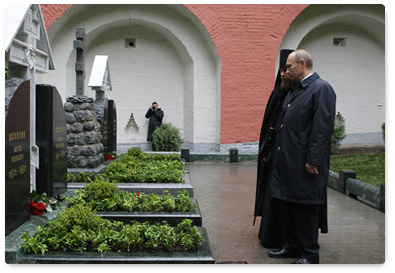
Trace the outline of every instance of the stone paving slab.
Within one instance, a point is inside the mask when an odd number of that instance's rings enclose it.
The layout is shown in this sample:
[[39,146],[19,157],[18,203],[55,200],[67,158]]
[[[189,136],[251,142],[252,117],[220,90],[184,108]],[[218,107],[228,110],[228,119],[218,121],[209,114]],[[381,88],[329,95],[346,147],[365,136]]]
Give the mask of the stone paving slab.
[[[195,198],[199,200],[199,205],[203,219],[203,225],[207,230],[214,256],[217,263],[244,262],[251,264],[284,264],[291,263],[295,259],[272,259],[267,256],[269,249],[264,248],[260,243],[258,236],[260,217],[258,217],[255,226],[252,226],[255,197],[256,175],[256,163],[231,163],[195,162],[187,164],[186,168],[189,172],[192,184],[194,188]],[[340,193],[328,188],[328,212],[329,234],[320,234],[319,243],[321,248],[320,255],[321,264],[381,264],[385,262],[385,214],[369,206]]]

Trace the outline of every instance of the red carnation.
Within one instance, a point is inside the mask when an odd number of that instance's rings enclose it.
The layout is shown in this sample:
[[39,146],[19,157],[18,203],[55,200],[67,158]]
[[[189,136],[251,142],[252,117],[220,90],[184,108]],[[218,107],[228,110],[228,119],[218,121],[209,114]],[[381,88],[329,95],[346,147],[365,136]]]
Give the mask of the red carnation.
[[140,195],[139,191],[137,194],[137,197],[141,196]]

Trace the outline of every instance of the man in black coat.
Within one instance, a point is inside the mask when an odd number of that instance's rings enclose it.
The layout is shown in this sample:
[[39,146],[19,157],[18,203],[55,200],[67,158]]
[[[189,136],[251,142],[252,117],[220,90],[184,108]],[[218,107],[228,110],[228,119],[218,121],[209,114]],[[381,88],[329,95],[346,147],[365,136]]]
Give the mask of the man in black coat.
[[281,219],[278,200],[270,197],[267,189],[268,181],[271,165],[272,146],[275,139],[275,122],[281,109],[284,99],[290,88],[291,83],[286,74],[286,62],[288,55],[294,50],[284,49],[280,51],[279,69],[278,71],[274,89],[271,94],[267,103],[260,134],[257,176],[256,194],[254,216],[254,225],[256,216],[262,216],[260,226],[258,237],[264,247],[271,248],[281,247]]
[[145,116],[145,117],[150,119],[149,122],[148,130],[147,141],[152,141],[152,135],[156,128],[161,126],[162,124],[162,120],[164,116],[164,112],[160,109],[162,108],[158,108],[158,104],[157,102],[153,102],[151,107],[148,110]]
[[276,139],[273,151],[272,173],[269,184],[269,192],[270,196],[279,200],[282,211],[281,215],[286,239],[281,250],[269,252],[269,256],[274,258],[299,257],[294,263],[302,264],[311,263],[319,263],[318,231],[320,227],[322,232],[327,232],[327,185],[331,147],[331,138],[334,125],[336,95],[330,84],[320,78],[318,74],[312,72],[313,63],[311,55],[306,50],[296,50],[287,57],[287,74],[293,83],[291,90],[286,97],[279,116],[276,122]]

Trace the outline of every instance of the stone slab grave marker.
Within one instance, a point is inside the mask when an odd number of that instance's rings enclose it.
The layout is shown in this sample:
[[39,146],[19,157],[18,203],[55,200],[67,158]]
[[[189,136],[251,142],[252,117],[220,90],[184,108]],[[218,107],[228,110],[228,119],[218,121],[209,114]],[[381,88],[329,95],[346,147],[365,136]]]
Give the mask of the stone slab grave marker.
[[108,103],[108,118],[109,122],[108,124],[109,132],[108,136],[109,140],[108,148],[109,152],[116,152],[117,150],[117,118],[116,105],[114,100],[109,100]]
[[30,125],[30,81],[24,81],[18,78],[6,79],[6,86],[5,91],[6,101],[5,105],[6,109],[5,114],[5,231],[7,235],[14,230],[24,222],[30,218]]
[[104,147],[101,142],[103,137],[100,131],[100,127],[94,107],[93,98],[89,98],[84,94],[85,74],[85,63],[84,56],[87,50],[85,43],[85,29],[82,27],[77,27],[75,32],[76,40],[73,41],[73,46],[76,50],[76,62],[75,66],[76,76],[76,95],[67,98],[63,108],[66,111],[67,133],[68,146],[67,144],[68,158],[67,164],[69,168],[73,168],[90,169],[98,167],[103,161],[103,155]]
[[36,100],[37,112],[36,116],[37,120],[36,127],[36,140],[40,150],[40,169],[37,170],[37,181],[36,190],[39,194],[46,193],[50,196],[54,196],[65,192],[67,188],[67,144],[66,121],[62,100],[55,86],[42,84],[36,86]]
[[6,79],[6,99],[5,106],[6,113],[5,136],[5,208],[6,236],[30,217],[30,192],[36,188],[36,168],[39,168],[39,149],[36,143],[35,133],[36,113],[36,98],[35,79],[36,71],[45,73],[54,68],[51,52],[40,5],[36,4],[8,4],[5,10],[3,19],[5,23],[4,34],[5,60],[9,79]]

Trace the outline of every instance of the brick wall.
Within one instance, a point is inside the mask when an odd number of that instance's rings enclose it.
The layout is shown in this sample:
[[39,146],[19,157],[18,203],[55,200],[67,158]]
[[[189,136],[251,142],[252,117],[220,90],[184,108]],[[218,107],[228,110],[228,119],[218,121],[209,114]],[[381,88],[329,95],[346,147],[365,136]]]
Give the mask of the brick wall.
[[63,13],[69,9],[72,5],[73,4],[41,4],[42,13],[44,18],[46,29],[48,30],[56,20],[60,18]]
[[[258,5],[198,5],[184,5],[197,16],[210,34],[216,46],[221,62],[221,143],[250,142],[259,141],[259,132],[266,103],[274,84],[275,76],[275,61],[282,39],[291,23],[296,17],[307,5],[270,5],[266,4]],[[47,29],[72,5],[45,5],[41,5]]]
[[276,71],[275,64],[277,53],[283,37],[294,18],[308,5],[268,5],[186,5],[202,22],[210,34],[217,48],[221,63],[221,143],[250,142],[258,141],[260,128],[266,102],[273,88]]

